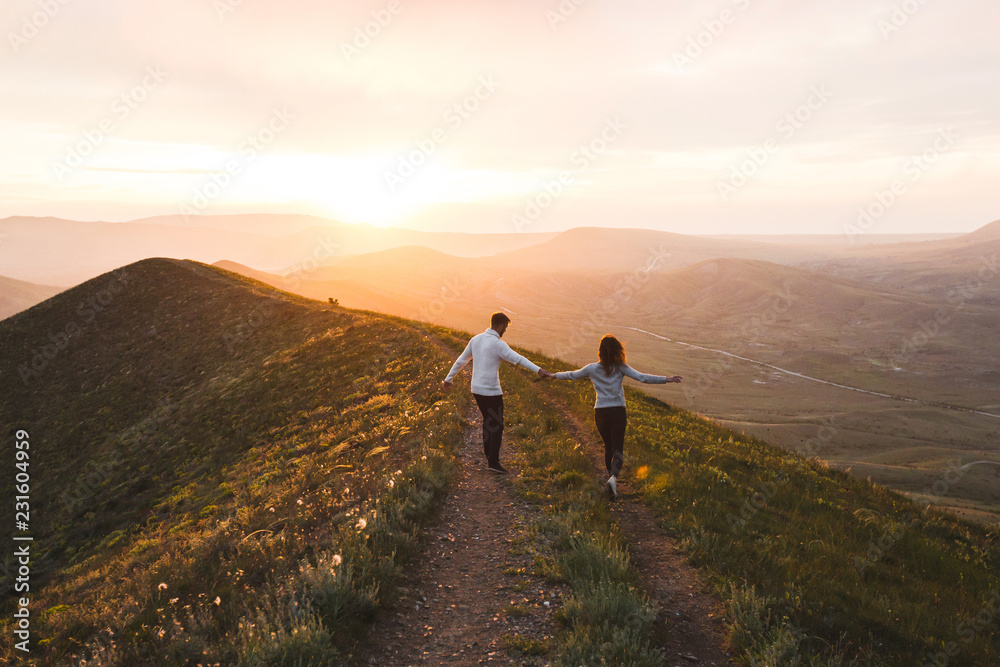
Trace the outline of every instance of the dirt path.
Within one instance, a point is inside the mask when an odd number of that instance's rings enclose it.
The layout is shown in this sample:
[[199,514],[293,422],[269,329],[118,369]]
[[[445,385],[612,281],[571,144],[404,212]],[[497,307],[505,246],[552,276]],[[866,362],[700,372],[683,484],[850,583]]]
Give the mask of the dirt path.
[[[655,516],[641,501],[637,491],[631,487],[628,471],[628,448],[626,443],[626,465],[624,478],[618,485],[619,496],[612,506],[612,513],[628,539],[631,556],[641,583],[656,605],[657,613],[658,640],[665,650],[668,665],[736,665],[725,652],[723,610],[674,542],[660,530]],[[584,424],[560,401],[542,389],[540,393],[544,400],[559,411],[564,424],[574,438],[593,454],[595,469],[605,476],[603,443],[593,424]]]
[[[550,661],[538,656],[510,657],[504,636],[544,642],[556,631],[552,614],[562,593],[523,573],[532,571],[532,557],[510,547],[531,510],[514,492],[511,476],[498,476],[486,471],[481,438],[481,417],[474,405],[467,416],[470,423],[464,436],[454,488],[441,507],[441,520],[427,533],[423,561],[415,563],[406,575],[398,600],[387,609],[370,633],[369,648],[361,660],[378,666],[511,664],[542,665]],[[512,448],[506,447],[506,454],[513,455]]]

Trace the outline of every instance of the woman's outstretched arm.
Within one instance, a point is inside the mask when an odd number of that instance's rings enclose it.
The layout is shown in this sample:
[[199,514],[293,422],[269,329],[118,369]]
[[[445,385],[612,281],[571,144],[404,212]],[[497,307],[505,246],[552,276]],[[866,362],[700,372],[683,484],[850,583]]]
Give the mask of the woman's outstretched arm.
[[554,374],[554,378],[560,380],[577,380],[587,378],[589,377],[589,366],[572,371],[565,371]]
[[623,364],[621,368],[624,375],[631,378],[644,383],[651,384],[680,383],[682,380],[681,376],[674,376],[670,377],[640,373],[634,369],[627,365]]

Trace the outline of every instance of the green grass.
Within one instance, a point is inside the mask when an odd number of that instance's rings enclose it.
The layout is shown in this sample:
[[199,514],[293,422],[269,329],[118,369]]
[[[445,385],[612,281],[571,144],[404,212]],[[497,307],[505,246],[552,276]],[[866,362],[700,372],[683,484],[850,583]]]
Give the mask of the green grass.
[[[25,383],[18,368],[70,322],[85,324],[76,307],[101,289],[105,277],[83,284],[0,324],[1,421],[31,434],[33,660],[41,664],[139,665],[212,663],[253,665],[349,663],[360,637],[388,598],[448,482],[470,400],[467,391],[437,391],[449,359],[427,337],[461,350],[467,335],[389,317],[317,304],[201,264],[152,259],[132,266],[129,286]],[[1000,554],[997,528],[967,524],[934,510],[924,511],[901,496],[723,427],[630,390],[625,475],[715,588],[728,611],[731,646],[745,664],[1000,665]],[[540,511],[513,547],[534,555],[533,572],[510,573],[513,591],[534,576],[568,588],[556,614],[562,629],[551,640],[514,636],[504,639],[510,655],[544,655],[558,665],[661,664],[664,657],[654,638],[652,605],[639,588],[624,538],[614,524],[593,470],[592,453],[578,449],[545,395],[555,396],[587,424],[592,423],[592,390],[587,383],[549,382],[541,388],[521,371],[504,368],[508,423],[505,445],[521,459],[516,491]],[[3,600],[0,655],[10,663],[19,657],[10,644],[12,597]],[[12,525],[13,504],[2,504],[0,521]],[[12,497],[11,476],[0,480],[0,494]],[[10,586],[13,571],[9,557],[3,564],[4,584]]]
[[[394,319],[312,305],[202,265],[154,259],[131,267],[138,287],[104,315],[103,329],[73,344],[30,389],[10,383],[4,388],[3,420],[31,432],[33,501],[42,507],[31,526],[39,556],[33,561],[32,610],[49,610],[32,618],[32,658],[40,664],[139,665],[151,664],[325,664],[347,660],[375,614],[392,595],[401,566],[417,547],[421,526],[434,518],[434,506],[448,484],[469,398],[458,391],[445,398],[437,391],[446,357],[420,331]],[[18,360],[17,337],[30,349],[33,330],[44,331],[81,297],[79,287],[36,310],[30,327],[0,327],[0,338]],[[237,322],[263,298],[276,299],[271,317],[231,352],[222,337],[231,314]],[[10,597],[6,597],[2,634],[11,637]],[[148,343],[140,332],[152,328],[169,338]],[[153,298],[157,285],[173,285],[169,297]],[[8,662],[19,657],[6,641],[1,653]],[[57,400],[73,394],[70,405]],[[61,499],[57,489],[73,491]]]
[[548,654],[549,650],[549,645],[547,641],[516,634],[507,634],[502,636],[502,642],[504,647],[512,657],[529,656],[543,656]]
[[532,380],[523,372],[505,368],[501,372],[505,395],[505,415],[510,429],[505,446],[516,450],[521,471],[514,483],[520,495],[534,504],[541,516],[525,533],[534,544],[536,575],[568,585],[571,591],[555,614],[562,627],[548,648],[556,664],[577,666],[607,664],[662,665],[663,655],[652,643],[651,634],[655,615],[647,596],[639,589],[624,540],[611,517],[608,505],[594,475],[591,458],[574,443],[554,408],[540,401]]
[[[682,543],[694,565],[709,575],[729,612],[732,648],[749,664],[790,664],[794,658],[805,664],[865,664],[886,665],[931,663],[943,650],[949,653],[949,665],[1000,664],[995,596],[1000,589],[1000,537],[996,527],[977,526],[933,510],[924,511],[901,495],[733,431],[629,389],[625,478],[639,483],[643,499],[662,520],[667,533]],[[593,423],[593,390],[587,383],[548,384],[547,390],[570,407],[582,421]]]

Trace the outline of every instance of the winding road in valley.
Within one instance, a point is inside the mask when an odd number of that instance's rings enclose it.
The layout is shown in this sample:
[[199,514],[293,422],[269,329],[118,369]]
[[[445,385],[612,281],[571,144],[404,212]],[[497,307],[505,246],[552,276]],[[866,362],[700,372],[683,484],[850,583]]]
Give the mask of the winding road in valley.
[[[663,341],[690,348],[718,354],[770,369],[786,375],[842,389],[883,398],[954,411],[974,414],[994,419],[1000,419],[1000,414],[992,413],[956,405],[919,399],[876,391],[821,379],[764,362],[723,350],[677,340],[636,327],[612,324],[603,324],[608,327],[635,331]],[[523,317],[557,321],[573,322],[579,324],[594,324],[593,322],[531,315],[519,315]]]

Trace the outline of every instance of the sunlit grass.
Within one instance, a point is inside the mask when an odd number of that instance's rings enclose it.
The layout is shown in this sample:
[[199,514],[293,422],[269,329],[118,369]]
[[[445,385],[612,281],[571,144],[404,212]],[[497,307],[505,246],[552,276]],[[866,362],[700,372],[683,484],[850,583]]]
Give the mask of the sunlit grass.
[[[33,658],[43,663],[106,665],[173,664],[325,664],[348,659],[373,616],[391,597],[401,566],[417,547],[421,525],[434,518],[433,510],[451,475],[453,452],[461,436],[468,395],[456,392],[445,398],[437,391],[446,357],[414,330],[389,319],[310,307],[246,340],[238,364],[227,358],[173,400],[171,419],[147,433],[128,456],[105,468],[104,479],[83,502],[63,508],[53,504],[50,522],[38,525],[39,543],[48,549],[43,577],[34,580],[32,605],[47,612],[32,618]],[[117,424],[140,423],[147,416],[127,394],[103,394],[106,419]],[[41,487],[74,479],[55,466],[34,472]],[[74,428],[69,420],[52,422],[50,440],[59,442]],[[6,643],[3,657],[15,659]],[[9,619],[1,630],[10,635]]]
[[[437,392],[450,358],[424,337],[429,333],[458,351],[467,338],[447,330],[290,300],[275,309],[276,318],[229,352],[216,330],[227,317],[244,315],[260,298],[261,285],[245,280],[207,299],[203,282],[167,271],[177,302],[164,307],[139,290],[129,308],[106,314],[104,338],[62,358],[37,398],[5,386],[3,409],[26,400],[24,416],[43,411],[79,377],[106,377],[102,384],[85,381],[71,409],[46,413],[47,446],[32,451],[46,463],[33,471],[40,489],[73,487],[80,501],[63,504],[50,493],[36,523],[37,566],[33,570],[33,657],[42,663],[135,664],[284,664],[349,661],[356,643],[387,599],[450,477],[470,398],[466,391]],[[998,533],[935,511],[923,511],[904,497],[630,391],[625,475],[714,587],[727,608],[732,649],[753,664],[920,664],[981,665],[999,662],[994,621],[1000,615]],[[662,652],[651,638],[652,606],[638,586],[624,539],[613,524],[590,459],[524,373],[507,368],[508,422],[505,445],[520,456],[522,473],[513,483],[519,495],[539,512],[509,546],[532,557],[531,567],[509,573],[512,591],[527,590],[534,577],[569,590],[556,615],[563,629],[550,641],[511,635],[505,642],[510,654],[545,655],[562,664],[662,664]],[[587,424],[592,423],[592,393],[584,383],[550,383],[545,387]],[[136,323],[155,322],[171,336],[145,343]],[[0,631],[11,637],[11,616],[6,608]],[[5,643],[2,656],[12,662],[14,649]]]
[[514,483],[521,496],[534,504],[542,515],[525,534],[536,543],[534,574],[551,582],[568,585],[570,592],[555,615],[563,629],[548,646],[557,664],[578,666],[607,664],[660,665],[664,657],[650,640],[655,614],[648,598],[639,588],[623,537],[617,529],[597,482],[590,457],[573,440],[555,409],[542,401],[526,375],[505,369],[501,378],[506,392],[504,412],[512,428],[506,446],[517,449],[521,470]]
[[[970,524],[934,510],[924,511],[901,495],[723,427],[629,389],[625,474],[640,487],[644,501],[661,517],[667,533],[683,545],[692,563],[708,574],[729,611],[732,647],[756,664],[791,664],[790,659],[836,664],[858,660],[865,664],[921,664],[948,650],[950,665],[1000,662],[996,634],[974,620],[985,613],[1000,586],[1000,540],[996,529]],[[593,390],[583,383],[554,383],[548,388],[586,423],[592,423]]]

